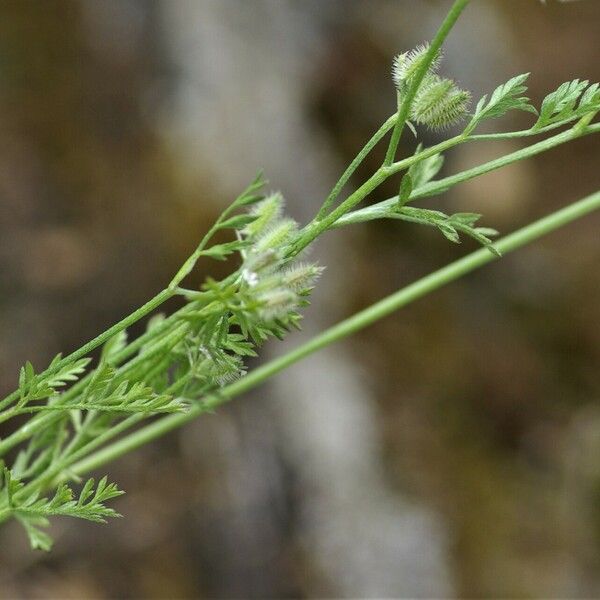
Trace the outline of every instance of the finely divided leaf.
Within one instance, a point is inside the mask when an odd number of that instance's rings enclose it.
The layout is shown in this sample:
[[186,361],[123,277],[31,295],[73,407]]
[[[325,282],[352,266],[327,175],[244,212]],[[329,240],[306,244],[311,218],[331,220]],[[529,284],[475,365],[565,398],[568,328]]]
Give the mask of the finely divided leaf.
[[28,537],[32,549],[34,550],[38,549],[43,551],[48,552],[52,549],[53,541],[52,537],[41,529],[48,527],[50,523],[47,518],[38,516],[23,516],[16,514],[16,518],[23,526]]
[[494,254],[499,255],[490,238],[498,234],[496,230],[490,228],[476,227],[474,226],[481,216],[475,213],[458,213],[451,215],[447,215],[441,211],[404,206],[390,216],[407,221],[436,227],[446,238],[455,243],[460,243],[460,232],[474,239],[487,248]]
[[0,497],[4,496],[4,501],[8,511],[22,523],[28,536],[32,548],[48,551],[52,545],[52,538],[42,530],[49,525],[48,517],[55,516],[64,516],[80,518],[99,523],[104,523],[108,517],[116,517],[120,516],[117,512],[105,505],[106,502],[123,494],[114,483],[108,484],[106,477],[102,478],[94,488],[94,479],[89,479],[83,487],[79,497],[75,496],[71,488],[65,484],[59,484],[52,498],[39,498],[37,492],[21,498],[24,484],[20,481],[14,478],[9,470],[4,468],[2,481],[0,481]]
[[476,124],[485,119],[501,117],[511,110],[521,110],[530,112],[537,114],[536,110],[529,102],[529,98],[523,95],[528,90],[524,84],[530,73],[525,73],[512,78],[505,83],[496,88],[489,99],[484,95],[477,104],[473,118],[469,128],[473,128]]
[[101,356],[101,360],[113,364],[113,358],[127,346],[127,330],[122,330],[110,338],[103,346]]
[[56,388],[65,386],[69,383],[76,381],[85,370],[91,359],[89,358],[84,358],[65,364],[53,373],[51,372],[56,369],[62,360],[61,354],[58,354],[52,361],[47,370],[51,373],[47,375],[43,373],[36,375],[33,366],[29,361],[21,368],[19,378],[19,389],[20,399],[18,403],[19,407],[25,406],[29,401],[44,399],[57,393]]
[[103,398],[108,392],[111,383],[115,376],[115,369],[107,362],[102,362],[93,373],[89,383],[82,394],[82,403],[90,403],[99,398]]
[[154,414],[159,413],[178,412],[186,409],[187,405],[180,399],[167,394],[158,394],[150,387],[141,381],[131,383],[124,381],[116,389],[107,396],[90,401],[77,406],[77,408],[113,412],[137,413]]
[[262,171],[260,171],[251,183],[240,195],[234,202],[234,206],[239,207],[250,205],[258,202],[263,199],[263,196],[259,193],[266,184],[267,182]]
[[255,221],[258,217],[257,215],[249,214],[242,214],[231,217],[219,224],[219,229],[233,229],[240,230],[247,226]]
[[71,382],[77,381],[82,373],[84,373],[87,366],[91,360],[90,358],[83,358],[67,364],[55,373],[43,379],[44,384],[52,388],[55,388],[64,386]]
[[[427,183],[436,176],[443,166],[444,158],[442,154],[436,154],[415,163],[409,168],[408,173],[410,176],[413,190],[416,190]],[[423,145],[419,145],[414,156],[418,156],[421,151]]]
[[[137,381],[133,383],[126,381],[121,382],[117,387],[111,390],[111,384],[114,377],[114,370],[109,366],[101,365],[98,369],[80,401],[69,404],[71,408],[83,410],[93,410],[105,412],[112,412],[152,414],[178,412],[186,409],[187,405],[180,399],[167,394],[156,393],[153,388],[142,381]],[[51,410],[53,406],[48,406],[47,409]]]
[[599,85],[595,83],[588,87],[588,80],[581,81],[577,79],[572,81],[563,83],[559,88],[547,96],[542,103],[539,118],[534,127],[537,129],[560,122],[572,120],[583,116],[588,113],[600,110],[600,96]]
[[241,240],[237,240],[231,242],[215,245],[201,252],[201,256],[204,256],[212,258],[216,260],[226,260],[228,256],[248,246],[248,242]]

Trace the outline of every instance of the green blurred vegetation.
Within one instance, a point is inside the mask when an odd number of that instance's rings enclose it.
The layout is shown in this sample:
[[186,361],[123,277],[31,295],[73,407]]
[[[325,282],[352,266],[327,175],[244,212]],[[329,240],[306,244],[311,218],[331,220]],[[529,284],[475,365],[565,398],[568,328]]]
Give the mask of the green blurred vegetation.
[[[398,495],[440,514],[451,538],[448,560],[455,593],[458,597],[593,596],[600,594],[600,317],[598,217],[594,216],[425,299],[356,337],[348,354],[364,373],[376,403],[385,477]],[[222,206],[224,189],[206,156],[193,156],[194,172],[181,165],[159,125],[179,77],[168,48],[169,31],[161,1],[107,3],[103,12],[84,1],[51,0],[44,2],[9,0],[0,5],[0,321],[0,390],[11,391],[20,365],[28,358],[41,365],[56,353],[76,347],[157,291]],[[111,473],[129,493],[120,508],[127,518],[100,530],[85,524],[61,524],[56,549],[50,556],[31,555],[17,528],[0,531],[0,597],[38,598],[335,596],[339,588],[303,548],[302,506],[314,491],[302,487],[277,438],[270,448],[278,469],[251,474],[256,479],[280,478],[280,489],[252,522],[241,522],[227,476],[232,464],[243,465],[255,431],[273,427],[269,410],[255,397],[246,409],[234,405],[190,433],[182,432],[116,464]],[[390,56],[415,42],[408,32],[413,23],[425,37],[446,2],[328,1],[278,9],[303,12],[325,29],[328,42],[304,73],[304,91],[296,126],[318,131],[339,164],[346,164],[393,104],[388,78]],[[560,82],[575,77],[600,80],[596,29],[600,7],[595,1],[541,7],[538,2],[489,0],[481,15],[510,36],[504,58],[475,50],[475,60],[463,58],[468,49],[456,42],[450,49],[450,65],[463,64],[462,84],[482,94],[513,73],[532,70],[532,95],[536,102]],[[476,210],[503,233],[598,188],[598,139],[590,137],[454,190],[447,198],[449,210]],[[387,223],[374,223],[357,230],[341,254],[346,264],[331,265],[327,278],[343,277],[343,298],[323,299],[318,307],[330,322],[447,262],[459,252],[434,233]],[[492,147],[450,155],[445,166],[447,173],[500,151]],[[273,555],[253,561],[253,533],[272,526]],[[410,10],[394,41],[376,28],[378,22],[402,18]],[[248,162],[230,166],[237,181],[253,171],[253,148],[247,148]],[[171,506],[162,506],[155,481],[177,490]],[[197,0],[202,11],[216,10],[209,0]],[[472,60],[483,62],[467,82]],[[354,183],[374,168],[365,164]],[[397,192],[391,186],[373,201]],[[240,109],[240,123],[253,115]],[[192,456],[199,448],[210,460]],[[250,72],[240,89],[254,82]]]

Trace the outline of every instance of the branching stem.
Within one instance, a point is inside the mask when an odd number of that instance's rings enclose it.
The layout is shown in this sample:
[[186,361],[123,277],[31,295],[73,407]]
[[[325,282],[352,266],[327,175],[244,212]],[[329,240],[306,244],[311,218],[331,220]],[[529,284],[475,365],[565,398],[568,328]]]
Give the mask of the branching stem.
[[[521,160],[527,159],[565,143],[590,134],[600,133],[600,124],[589,125],[585,130],[577,130],[573,128],[521,149],[454,175],[430,182],[417,189],[411,194],[410,201],[433,196],[444,192],[455,185]],[[351,212],[339,218],[331,227],[340,227],[356,223],[387,217],[397,204],[397,196],[365,208]]]
[[[220,390],[219,394],[207,397],[186,413],[167,416],[130,434],[73,465],[70,470],[77,475],[82,475],[116,459],[125,454],[193,420],[202,414],[258,386],[268,379],[306,357],[324,348],[355,333],[429,293],[497,259],[491,252],[484,248],[472,253],[396,292],[321,333],[283,356],[275,359],[250,372],[247,376]],[[496,248],[503,254],[507,254],[584,216],[600,209],[600,195],[599,191],[520,229],[495,243]]]
[[392,128],[397,120],[397,113],[387,119],[379,129],[361,150],[350,164],[338,181],[326,199],[316,216],[316,220],[321,220],[327,213],[352,175],[365,158],[373,149],[377,144]]

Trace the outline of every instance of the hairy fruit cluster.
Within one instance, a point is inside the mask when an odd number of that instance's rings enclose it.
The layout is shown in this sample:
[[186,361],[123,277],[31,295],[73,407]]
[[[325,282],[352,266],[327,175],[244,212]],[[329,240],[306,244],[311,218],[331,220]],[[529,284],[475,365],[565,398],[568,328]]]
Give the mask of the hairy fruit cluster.
[[[456,123],[466,116],[471,96],[469,92],[458,87],[453,80],[440,77],[436,72],[441,62],[442,55],[439,51],[434,57],[426,72],[416,93],[410,108],[410,120],[418,124],[425,125],[433,129],[443,129]],[[394,58],[392,70],[392,78],[398,91],[399,102],[403,102],[410,85],[415,76],[424,68],[429,50],[429,45],[422,45],[411,51],[400,54]]]

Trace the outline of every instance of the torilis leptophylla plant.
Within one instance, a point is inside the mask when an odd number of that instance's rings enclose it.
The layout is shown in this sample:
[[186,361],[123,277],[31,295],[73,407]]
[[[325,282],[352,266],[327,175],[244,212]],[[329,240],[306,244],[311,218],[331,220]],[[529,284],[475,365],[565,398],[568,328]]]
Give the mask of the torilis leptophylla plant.
[[[255,386],[305,356],[352,333],[438,287],[585,214],[600,208],[600,191],[493,244],[495,229],[477,226],[481,215],[474,213],[451,214],[415,206],[417,200],[438,195],[457,184],[583,136],[600,132],[600,124],[591,123],[600,109],[600,86],[579,80],[567,82],[546,97],[538,112],[525,95],[527,74],[515,76],[478,101],[470,113],[470,93],[439,73],[442,43],[469,0],[456,0],[431,44],[398,55],[393,62],[392,77],[396,90],[397,108],[352,161],[313,219],[303,227],[284,215],[284,201],[281,193],[264,194],[265,182],[261,175],[226,209],[167,287],[150,301],[67,357],[58,356],[40,373],[28,362],[20,371],[17,389],[0,402],[0,423],[25,415],[27,420],[0,441],[0,523],[14,517],[23,525],[33,548],[49,550],[53,541],[45,530],[51,516],[72,516],[99,522],[117,514],[106,502],[123,493],[105,479],[81,481],[81,476],[195,418]],[[433,227],[455,244],[466,235],[485,247],[362,311],[276,359],[246,373],[245,363],[269,337],[281,338],[299,325],[301,312],[323,268],[301,258],[314,240],[331,229],[380,218],[395,219]],[[542,140],[499,158],[438,180],[444,152],[461,144],[504,138],[526,138],[543,135]],[[462,132],[430,148],[419,144],[413,155],[397,161],[397,146],[406,125],[418,136],[420,127],[444,130],[463,122]],[[181,287],[201,256],[221,260],[237,257],[237,267],[222,281],[208,279],[198,290]],[[342,191],[360,163],[389,134],[388,146],[382,165],[354,191],[339,202]],[[481,124],[515,109],[535,114],[531,128],[512,132],[475,134]],[[372,191],[389,179],[399,175],[398,196],[358,209]],[[154,311],[174,295],[183,299],[183,306],[168,317]],[[151,314],[144,334],[130,342],[125,329]],[[232,241],[211,246],[214,233],[230,230]],[[89,354],[101,346],[100,359],[93,366]],[[79,493],[72,489],[82,483]]]

